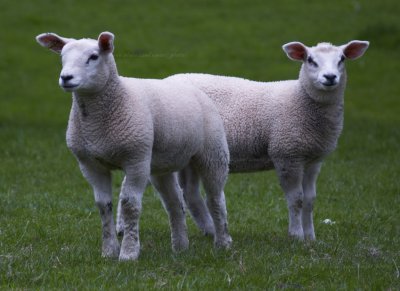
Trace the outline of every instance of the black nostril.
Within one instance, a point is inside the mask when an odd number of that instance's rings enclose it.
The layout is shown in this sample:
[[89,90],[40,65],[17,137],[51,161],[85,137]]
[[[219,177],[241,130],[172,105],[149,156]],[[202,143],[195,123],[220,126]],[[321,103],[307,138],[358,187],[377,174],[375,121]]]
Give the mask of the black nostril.
[[61,75],[61,79],[64,81],[62,82],[66,82],[74,78],[73,77],[72,75],[64,75],[62,77]]
[[323,75],[326,79],[330,81],[334,81],[335,80],[337,76],[334,74],[327,74]]

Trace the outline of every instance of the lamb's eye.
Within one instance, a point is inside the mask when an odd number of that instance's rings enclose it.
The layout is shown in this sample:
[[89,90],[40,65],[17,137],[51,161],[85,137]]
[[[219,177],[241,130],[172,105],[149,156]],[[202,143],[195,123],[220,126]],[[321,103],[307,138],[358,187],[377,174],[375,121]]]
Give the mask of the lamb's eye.
[[340,65],[344,62],[345,58],[344,54],[343,56],[342,54],[340,61],[339,60],[338,65]]
[[94,61],[97,60],[99,56],[97,54],[94,54],[90,55],[90,56],[87,61],[87,65],[90,61]]
[[309,64],[314,67],[318,67],[318,64],[314,61],[312,57],[308,57],[307,61],[308,63]]

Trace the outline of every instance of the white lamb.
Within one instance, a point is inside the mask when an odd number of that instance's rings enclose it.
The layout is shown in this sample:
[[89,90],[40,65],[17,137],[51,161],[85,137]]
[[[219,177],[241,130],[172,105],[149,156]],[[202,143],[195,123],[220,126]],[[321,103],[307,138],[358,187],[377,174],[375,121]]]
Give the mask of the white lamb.
[[[370,44],[365,41],[352,41],[345,45],[336,46],[326,43],[321,43],[314,47],[308,47],[298,42],[292,42],[284,45],[283,49],[290,59],[303,62],[298,80],[274,82],[257,82],[238,78],[217,76],[202,74],[180,74],[172,76],[168,80],[179,80],[196,86],[206,93],[215,103],[223,119],[230,152],[230,172],[246,172],[276,169],[281,185],[286,197],[289,211],[289,235],[299,239],[315,240],[312,212],[316,191],[316,182],[323,158],[334,150],[339,136],[342,130],[344,94],[346,83],[345,59],[355,59],[362,56]],[[183,171],[184,197],[198,225],[210,225],[211,221],[207,209],[198,203],[200,197],[196,180],[189,171]]]
[[[216,246],[229,247],[231,240],[227,230],[227,222],[223,191],[228,171],[229,154],[222,121],[213,103],[205,94],[195,87],[172,80],[156,80],[119,77],[113,54],[113,46],[114,34],[107,32],[99,34],[98,40],[86,39],[77,40],[64,38],[52,33],[40,34],[36,39],[41,45],[61,54],[63,67],[60,74],[59,83],[64,90],[72,93],[73,98],[67,133],[67,144],[77,159],[83,175],[93,187],[96,204],[100,211],[103,238],[102,255],[106,257],[117,257],[121,260],[136,260],[140,252],[139,233],[139,218],[141,210],[142,195],[149,179],[161,195],[170,220],[172,245],[174,250],[180,250],[188,247],[187,231],[184,210],[182,206],[182,192],[175,172],[187,166],[200,175],[208,196],[207,202],[212,215],[216,233],[214,240]],[[112,211],[111,170],[122,169],[125,175],[121,191],[121,209],[124,220],[124,234],[120,251]]]

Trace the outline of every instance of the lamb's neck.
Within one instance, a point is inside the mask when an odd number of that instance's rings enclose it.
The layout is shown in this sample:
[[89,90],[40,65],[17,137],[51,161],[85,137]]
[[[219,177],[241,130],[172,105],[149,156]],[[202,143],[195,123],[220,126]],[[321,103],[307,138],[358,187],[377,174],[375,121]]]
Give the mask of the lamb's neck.
[[[343,125],[344,103],[344,87],[342,83],[343,88],[336,88],[341,91],[336,90],[327,92],[311,88],[299,81],[299,83],[302,99],[302,107],[305,116],[308,116],[307,120],[310,126],[316,130],[325,138],[331,140],[330,144],[334,146],[342,130]],[[310,94],[320,94],[313,96]]]
[[100,91],[96,92],[73,92],[73,101],[77,106],[74,107],[80,112],[79,116],[84,119],[96,117],[104,118],[119,108],[123,102],[124,96],[120,80],[118,76],[110,76],[110,77],[105,85]]

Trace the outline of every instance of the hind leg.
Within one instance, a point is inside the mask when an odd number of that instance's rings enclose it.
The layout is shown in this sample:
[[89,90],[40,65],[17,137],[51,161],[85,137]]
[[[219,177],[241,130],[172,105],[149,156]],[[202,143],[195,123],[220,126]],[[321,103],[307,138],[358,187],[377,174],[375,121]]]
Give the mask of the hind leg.
[[215,231],[214,224],[212,218],[203,198],[200,193],[200,184],[199,186],[200,179],[198,173],[191,167],[189,166],[179,172],[179,179],[183,192],[183,196],[186,204],[190,212],[192,217],[197,225],[200,229],[206,235],[214,235]]
[[214,242],[215,246],[218,247],[229,248],[232,242],[232,239],[228,232],[227,214],[225,198],[223,190],[228,172],[228,168],[227,163],[211,162],[213,163],[206,163],[207,167],[201,166],[199,169],[200,176],[207,195],[207,205],[213,220],[215,229]]
[[226,204],[225,203],[225,197],[223,192],[229,169],[229,152],[223,125],[221,118],[213,103],[207,98],[205,98],[203,112],[207,113],[204,130],[207,134],[203,146],[202,151],[197,154],[192,161],[191,165],[195,168],[200,177],[207,195],[207,205],[214,223],[215,230],[214,243],[216,247],[220,247],[229,248],[233,240],[228,233]]
[[[118,201],[117,211],[116,220],[116,231],[118,236],[123,236],[124,230],[124,221],[122,213],[121,197],[122,193],[121,191]],[[123,183],[124,185],[126,177],[124,177]]]
[[215,230],[214,241],[215,247],[220,247],[229,248],[232,242],[232,238],[230,236],[228,232],[227,213],[224,193],[221,186],[211,178],[206,176],[203,179],[204,188],[206,189],[207,197],[207,205],[209,209],[214,222]]
[[171,237],[172,247],[174,251],[178,251],[183,250],[188,248],[189,244],[187,233],[187,228],[185,218],[185,213],[183,205],[182,191],[179,185],[176,173],[173,173],[160,176],[152,176],[151,181],[153,185],[157,190],[159,192],[163,202],[164,208],[166,209],[169,216],[171,232]]
[[302,220],[303,202],[303,188],[302,184],[303,178],[303,166],[299,163],[295,161],[288,159],[283,159],[281,160],[275,160],[274,163],[280,183],[281,187],[285,194],[288,209],[289,213],[289,231],[288,229],[289,236],[299,240],[304,240],[303,224]]

